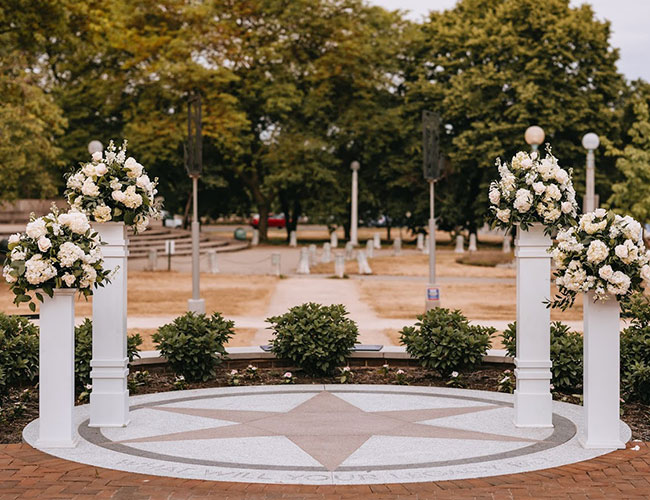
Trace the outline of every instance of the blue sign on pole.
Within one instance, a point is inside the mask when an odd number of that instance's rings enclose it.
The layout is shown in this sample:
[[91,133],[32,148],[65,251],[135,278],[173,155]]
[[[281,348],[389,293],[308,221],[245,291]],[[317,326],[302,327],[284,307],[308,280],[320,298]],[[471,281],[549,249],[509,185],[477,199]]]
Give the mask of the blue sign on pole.
[[426,297],[427,297],[427,301],[439,301],[440,299],[440,289],[437,287],[428,287]]

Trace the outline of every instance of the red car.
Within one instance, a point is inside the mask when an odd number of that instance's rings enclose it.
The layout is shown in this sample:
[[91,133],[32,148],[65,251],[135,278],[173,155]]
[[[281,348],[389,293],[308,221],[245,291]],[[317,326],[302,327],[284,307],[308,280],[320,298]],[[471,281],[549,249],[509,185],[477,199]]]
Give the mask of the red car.
[[[269,214],[268,216],[267,223],[268,227],[276,227],[282,229],[286,227],[286,222],[285,215],[281,213],[282,214]],[[257,229],[259,225],[259,214],[255,214],[251,219],[250,224],[252,227]]]

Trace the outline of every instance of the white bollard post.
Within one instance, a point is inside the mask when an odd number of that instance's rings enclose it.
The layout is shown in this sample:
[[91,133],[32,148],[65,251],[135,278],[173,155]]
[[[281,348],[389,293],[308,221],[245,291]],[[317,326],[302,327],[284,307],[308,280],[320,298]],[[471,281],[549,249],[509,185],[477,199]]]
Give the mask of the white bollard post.
[[584,295],[583,313],[584,331],[584,365],[583,380],[585,423],[585,435],[579,438],[584,448],[593,449],[626,448],[620,436],[620,309],[618,301],[612,297],[605,301],[594,302],[593,292]]
[[330,263],[331,261],[331,243],[324,243],[323,246],[323,251],[321,257],[321,262],[324,263]]
[[372,274],[372,271],[369,265],[367,260],[365,251],[359,250],[357,253],[357,258],[358,270],[359,274],[364,275]]
[[274,275],[278,277],[281,276],[281,254],[279,253],[273,253],[271,256],[271,261],[273,272]]
[[76,446],[77,440],[73,424],[73,414],[75,390],[74,361],[75,352],[74,333],[74,296],[77,289],[54,289],[52,298],[43,293],[44,300],[40,307],[39,373],[39,435],[37,443],[38,447],[69,448]]
[[317,249],[315,244],[310,244],[308,248],[310,266],[316,265],[317,261]]
[[102,251],[104,258],[104,268],[113,272],[110,284],[96,289],[93,296],[93,320],[91,374],[92,380],[92,391],[90,397],[90,427],[123,427],[129,424],[129,410],[127,381],[128,371],[127,343],[127,235],[124,222],[97,223],[92,227],[98,232],[103,242]]
[[345,250],[345,260],[352,260],[354,257],[354,244],[350,241],[346,243]]
[[381,249],[381,238],[379,233],[374,233],[373,236],[374,248],[377,249]]
[[209,250],[208,252],[209,272],[212,274],[217,274],[220,272],[218,264],[218,258],[216,250]]
[[422,249],[422,253],[426,255],[429,255],[430,243],[430,239],[429,235],[426,235],[425,237],[424,244]]
[[257,229],[253,229],[251,244],[251,246],[258,246],[259,244],[259,230]]
[[150,249],[148,252],[148,257],[147,270],[150,271],[156,271],[157,267],[157,261],[158,259],[157,254],[157,250],[155,249]]
[[368,239],[366,243],[366,254],[367,258],[373,258],[374,256],[374,242],[372,239]]
[[401,255],[402,251],[402,243],[401,236],[400,238],[399,236],[394,239],[393,244],[393,256],[397,256]]
[[335,255],[335,274],[337,278],[344,278],[345,272],[345,257],[343,253],[339,252],[338,251]]
[[424,236],[422,233],[418,233],[417,236],[416,250],[423,250],[424,248]]
[[330,235],[330,244],[332,249],[336,249],[338,246],[338,237],[336,231],[333,231]]
[[297,234],[295,230],[290,232],[290,241],[289,246],[292,247],[297,247]]
[[503,243],[503,247],[502,249],[503,253],[510,253],[511,251],[511,238],[509,230],[504,236]]
[[468,251],[471,252],[476,252],[477,250],[477,237],[475,233],[471,233],[469,239]]
[[309,253],[307,248],[303,247],[300,253],[300,258],[297,270],[297,274],[310,274],[309,260]]
[[516,290],[517,298],[516,304],[517,310],[516,354],[515,363],[516,389],[514,393],[514,422],[517,427],[552,427],[552,397],[550,389],[551,373],[550,348],[550,311],[544,303],[550,296],[550,256],[546,251],[551,245],[551,238],[544,234],[544,226],[536,222],[525,231],[517,227],[515,252],[517,265]]
[[454,252],[457,253],[463,253],[465,252],[464,247],[464,239],[463,235],[457,235],[456,240],[456,244]]

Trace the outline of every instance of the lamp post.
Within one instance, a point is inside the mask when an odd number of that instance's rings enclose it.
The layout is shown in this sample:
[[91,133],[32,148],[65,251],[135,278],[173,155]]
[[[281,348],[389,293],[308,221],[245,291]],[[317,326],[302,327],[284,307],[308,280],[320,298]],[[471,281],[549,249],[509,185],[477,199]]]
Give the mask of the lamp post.
[[202,169],[202,141],[201,118],[201,95],[195,94],[188,99],[188,137],[185,149],[185,166],[188,174],[192,180],[193,217],[191,226],[192,232],[192,298],[188,300],[188,310],[200,314],[205,313],[205,301],[200,298],[200,253],[199,244],[200,226],[198,218],[198,182]]
[[436,247],[435,234],[436,227],[435,220],[435,210],[434,185],[440,174],[440,166],[441,162],[439,146],[439,138],[440,118],[438,114],[425,110],[422,114],[423,142],[423,174],[429,185],[429,201],[430,205],[428,226],[429,230],[429,278],[425,298],[425,310],[427,311],[440,306],[440,290],[436,285],[435,254]]
[[350,237],[350,241],[354,246],[358,245],[358,173],[360,166],[359,161],[353,161],[350,166],[352,173],[352,182],[351,205],[351,216]]
[[96,152],[102,152],[103,150],[103,144],[98,140],[93,140],[89,142],[88,147],[88,151],[91,155],[95,153]]
[[586,187],[584,207],[585,214],[596,210],[595,192],[595,155],[594,151],[599,147],[599,138],[597,134],[591,132],[584,135],[582,142],[583,147],[587,150],[586,165]]
[[543,129],[538,126],[531,126],[526,129],[525,134],[525,141],[530,145],[533,152],[537,151],[539,147],[543,142],[545,138],[545,134]]

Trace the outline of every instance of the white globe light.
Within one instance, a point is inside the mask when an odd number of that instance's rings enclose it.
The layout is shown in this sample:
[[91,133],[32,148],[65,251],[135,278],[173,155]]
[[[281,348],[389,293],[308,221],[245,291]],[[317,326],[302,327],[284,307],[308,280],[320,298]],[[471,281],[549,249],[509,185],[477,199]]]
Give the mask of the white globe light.
[[88,150],[91,155],[96,152],[99,152],[103,151],[103,145],[100,141],[96,140],[92,140],[88,145]]
[[358,161],[353,161],[351,164],[350,168],[354,171],[358,171],[360,167],[360,165]]
[[591,132],[586,134],[585,134],[582,140],[582,144],[585,149],[590,150],[596,150],[599,146],[599,138],[597,134]]
[[525,141],[530,145],[539,145],[543,143],[545,136],[544,130],[538,126],[532,126],[527,128],[525,132]]

